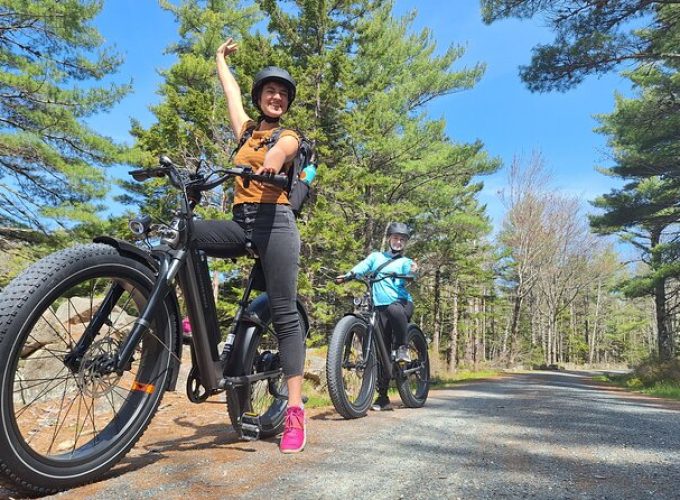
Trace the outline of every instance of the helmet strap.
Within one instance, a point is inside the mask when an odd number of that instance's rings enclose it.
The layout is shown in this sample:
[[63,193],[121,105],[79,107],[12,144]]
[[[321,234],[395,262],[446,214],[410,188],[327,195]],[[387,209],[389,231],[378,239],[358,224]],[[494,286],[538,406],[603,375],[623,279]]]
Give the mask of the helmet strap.
[[272,117],[268,116],[263,113],[261,113],[258,121],[264,121],[268,123],[278,123],[280,119],[280,117]]
[[391,246],[393,245],[389,244],[390,252],[390,254],[395,255],[399,255],[403,254],[404,250],[404,248],[403,248],[400,250],[396,250]]

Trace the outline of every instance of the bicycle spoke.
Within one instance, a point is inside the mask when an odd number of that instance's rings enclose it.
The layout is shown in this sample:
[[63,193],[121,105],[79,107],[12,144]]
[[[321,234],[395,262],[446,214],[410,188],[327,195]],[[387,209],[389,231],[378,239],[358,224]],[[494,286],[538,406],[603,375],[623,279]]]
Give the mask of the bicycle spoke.
[[[120,308],[120,312],[115,320],[111,321],[112,325],[115,325],[125,312],[130,303],[133,299],[132,293],[128,291],[128,297],[125,303],[123,306],[119,306]],[[135,322],[133,321],[122,327],[124,328]],[[119,331],[114,327],[113,326],[114,330]]]
[[[66,346],[71,347],[68,341],[63,337],[61,335],[58,330],[54,327],[52,323],[45,318],[43,318],[44,314],[39,317],[41,318],[55,334],[64,344]],[[71,335],[58,317],[53,309],[49,308],[48,309],[52,314],[59,325],[63,328],[65,333],[69,336]],[[32,336],[28,336],[33,338],[36,343],[43,344],[40,342]]]
[[[46,453],[49,455],[53,445],[57,438],[58,433],[66,422],[66,418],[67,418],[71,408],[73,404],[73,398],[67,410],[61,425],[57,426],[55,424],[55,428],[52,441]],[[65,384],[64,389],[62,396],[62,404],[66,396],[67,388],[67,384]],[[63,407],[63,403],[59,410],[59,415],[57,415],[56,421],[58,424],[61,413]]]
[[[50,391],[57,388],[61,384],[59,383],[51,387],[49,383],[48,383],[46,388],[42,391],[30,402],[24,405],[15,415],[18,419],[25,411],[37,401]],[[67,368],[63,368],[58,375],[66,369]],[[68,378],[66,378],[65,381],[68,382]]]

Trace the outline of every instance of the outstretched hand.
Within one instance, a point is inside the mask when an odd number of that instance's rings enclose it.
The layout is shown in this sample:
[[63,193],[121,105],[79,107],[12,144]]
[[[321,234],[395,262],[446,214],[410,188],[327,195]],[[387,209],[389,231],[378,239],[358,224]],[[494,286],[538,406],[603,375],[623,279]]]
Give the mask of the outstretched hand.
[[238,47],[237,43],[230,37],[223,43],[218,47],[216,54],[218,56],[227,57],[237,51]]

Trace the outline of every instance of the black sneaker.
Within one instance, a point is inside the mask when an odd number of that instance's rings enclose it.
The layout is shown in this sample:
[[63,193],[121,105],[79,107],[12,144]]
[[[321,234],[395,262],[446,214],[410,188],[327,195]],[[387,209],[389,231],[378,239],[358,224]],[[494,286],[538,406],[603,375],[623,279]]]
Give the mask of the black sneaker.
[[392,405],[391,407],[390,401],[387,395],[379,395],[376,399],[371,408],[374,411],[385,411],[392,410]]

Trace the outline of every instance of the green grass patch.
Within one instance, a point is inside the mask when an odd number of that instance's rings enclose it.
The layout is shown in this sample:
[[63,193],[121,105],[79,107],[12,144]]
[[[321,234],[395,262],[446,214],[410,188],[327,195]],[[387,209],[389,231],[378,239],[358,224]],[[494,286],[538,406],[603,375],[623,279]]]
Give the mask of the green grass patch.
[[467,381],[494,377],[499,375],[500,371],[486,369],[477,371],[469,370],[460,370],[454,373],[439,374],[433,377],[433,383],[431,384],[431,388],[444,388]]
[[641,390],[644,393],[653,396],[672,399],[680,400],[680,385],[676,382],[657,382],[653,387]]
[[615,375],[611,374],[596,376],[594,380],[608,383],[651,396],[672,399],[680,400],[680,360],[676,360],[661,363],[654,359],[650,359],[643,362],[629,374]]
[[332,402],[327,392],[321,392],[317,390],[312,382],[305,380],[303,384],[303,393],[308,399],[305,404],[305,408],[313,408],[324,407],[332,405]]

